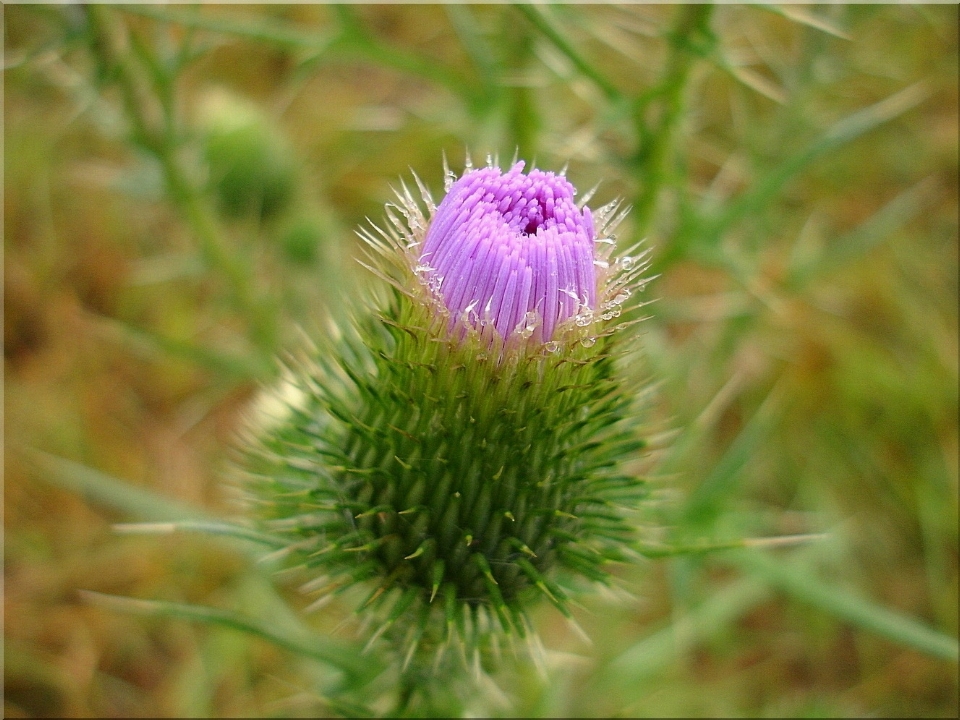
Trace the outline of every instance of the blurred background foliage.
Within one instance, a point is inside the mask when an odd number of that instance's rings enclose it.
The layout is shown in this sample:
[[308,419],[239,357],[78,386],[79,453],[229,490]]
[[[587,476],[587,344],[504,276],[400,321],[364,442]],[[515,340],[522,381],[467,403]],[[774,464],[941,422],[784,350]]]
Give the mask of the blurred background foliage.
[[[352,228],[380,214],[395,185],[414,170],[439,194],[444,151],[457,171],[464,153],[518,155],[567,174],[582,192],[602,180],[595,205],[621,195],[635,208],[619,236],[623,248],[644,237],[655,250],[650,317],[641,327],[645,354],[630,370],[659,381],[644,428],[658,438],[646,541],[679,547],[809,532],[826,537],[794,547],[693,553],[619,571],[629,592],[585,597],[576,618],[594,642],[588,646],[548,607],[537,614],[547,653],[546,680],[524,664],[474,703],[478,714],[565,716],[957,716],[958,569],[958,69],[957,6],[504,6],[4,6],[5,716],[206,716],[351,714],[330,693],[331,663],[311,656],[296,609],[310,602],[231,545],[185,534],[150,537],[117,535],[112,523],[233,512],[218,478],[243,409],[275,373],[274,357],[344,311],[344,299],[366,291]],[[190,623],[187,602],[241,612],[302,634],[291,644],[238,632],[232,622]],[[81,590],[173,603],[123,613]],[[348,610],[336,603],[304,621],[333,638]]]

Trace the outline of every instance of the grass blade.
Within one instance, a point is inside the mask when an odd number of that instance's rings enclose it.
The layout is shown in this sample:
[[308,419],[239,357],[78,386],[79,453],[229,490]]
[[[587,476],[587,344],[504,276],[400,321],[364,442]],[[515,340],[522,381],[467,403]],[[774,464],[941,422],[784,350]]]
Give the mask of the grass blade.
[[240,525],[226,522],[194,521],[180,521],[178,522],[121,523],[113,525],[115,531],[122,534],[170,534],[176,532],[194,532],[231,538],[276,548],[287,546],[287,541]]
[[656,674],[678,656],[702,640],[720,632],[770,595],[765,581],[755,578],[744,578],[713,594],[689,613],[643,639],[626,650],[611,661],[606,674],[624,688],[635,685]]
[[859,627],[929,655],[954,662],[960,657],[960,647],[957,640],[906,616],[824,582],[795,562],[786,562],[755,551],[735,554],[735,564],[745,571],[797,599],[820,608]]
[[801,24],[815,29],[843,40],[851,40],[851,36],[825,18],[815,14],[800,6],[788,5],[759,5],[762,9]]
[[38,476],[52,484],[75,493],[92,503],[114,510],[131,517],[152,522],[163,522],[189,520],[215,521],[216,519],[199,509],[136,486],[76,462],[30,448],[20,449],[39,472]]
[[706,221],[693,234],[703,246],[714,246],[728,228],[740,220],[760,212],[781,190],[792,179],[815,160],[826,154],[834,151],[918,105],[930,95],[931,91],[926,83],[918,82],[875,104],[862,109],[837,122],[807,147],[781,163],[755,184],[752,190],[746,193],[715,219]]
[[836,270],[862,257],[916,217],[929,202],[935,182],[933,178],[928,178],[898,195],[850,233],[832,241],[821,255],[808,263],[799,264],[790,271],[789,281],[792,287],[797,288],[816,277]]
[[277,632],[261,620],[225,609],[182,603],[139,599],[105,594],[85,590],[80,592],[85,600],[114,610],[149,617],[165,617],[182,619],[225,627],[259,637],[294,653],[323,662],[344,672],[354,680],[370,679],[378,670],[370,658],[361,656],[358,648],[315,634],[298,637]]
[[576,67],[579,72],[595,84],[611,102],[622,102],[623,94],[605,76],[583,57],[563,35],[554,26],[547,18],[541,8],[528,4],[519,4],[514,7],[524,15],[537,30],[545,37]]
[[144,328],[138,328],[114,319],[100,316],[95,318],[98,327],[103,333],[130,350],[140,353],[148,359],[156,361],[160,355],[169,355],[192,363],[208,371],[242,380],[258,378],[267,380],[274,372],[274,367],[269,361],[255,357],[233,356],[225,353],[188,342],[165,337]]
[[693,544],[673,546],[642,544],[637,547],[637,551],[644,557],[651,559],[659,559],[679,556],[700,555],[734,549],[784,547],[824,539],[828,535],[821,533],[802,534],[739,539],[730,541],[706,541]]
[[716,511],[723,499],[733,491],[740,480],[741,472],[768,436],[775,422],[775,416],[783,393],[778,385],[772,389],[763,403],[753,416],[745,425],[723,456],[708,475],[691,494],[685,509],[686,518],[691,522],[698,523],[705,521]]

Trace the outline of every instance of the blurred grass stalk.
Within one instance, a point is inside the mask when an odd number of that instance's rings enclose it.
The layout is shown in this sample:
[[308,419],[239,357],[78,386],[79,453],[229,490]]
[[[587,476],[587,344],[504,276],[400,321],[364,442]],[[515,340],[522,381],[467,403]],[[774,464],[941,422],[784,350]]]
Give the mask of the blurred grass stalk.
[[132,125],[131,143],[152,155],[160,164],[170,197],[191,229],[210,268],[225,280],[233,306],[247,323],[250,340],[261,356],[269,362],[278,349],[279,311],[276,303],[256,292],[253,270],[231,247],[210,204],[203,197],[179,155],[181,140],[179,133],[175,86],[178,68],[168,68],[153,55],[152,49],[115,16],[117,10],[101,5],[87,5],[85,10],[93,35],[92,48],[104,68],[112,71],[119,83],[128,117]]

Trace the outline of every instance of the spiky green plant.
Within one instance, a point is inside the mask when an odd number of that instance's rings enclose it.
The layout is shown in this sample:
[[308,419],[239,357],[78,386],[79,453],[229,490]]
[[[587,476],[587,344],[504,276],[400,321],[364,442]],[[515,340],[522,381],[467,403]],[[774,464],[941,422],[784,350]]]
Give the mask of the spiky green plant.
[[625,214],[614,201],[591,215],[564,177],[535,170],[523,176],[521,162],[504,175],[495,166],[474,170],[469,166],[459,182],[447,169],[446,198],[438,208],[420,179],[421,205],[404,185],[397,204],[387,205],[385,227],[361,231],[368,253],[367,267],[383,281],[385,292],[358,308],[355,321],[291,366],[252,424],[245,450],[246,484],[262,529],[286,539],[283,553],[317,574],[305,589],[334,591],[364,583],[370,592],[358,608],[376,619],[369,643],[385,636],[408,665],[415,656],[438,664],[451,644],[476,666],[489,640],[530,635],[527,607],[541,596],[569,617],[567,580],[607,581],[606,564],[628,558],[634,527],[628,516],[647,492],[643,481],[623,470],[645,447],[632,422],[637,388],[627,386],[618,365],[632,351],[628,327],[640,319],[630,293],[642,287],[646,253],[612,259],[613,231]]

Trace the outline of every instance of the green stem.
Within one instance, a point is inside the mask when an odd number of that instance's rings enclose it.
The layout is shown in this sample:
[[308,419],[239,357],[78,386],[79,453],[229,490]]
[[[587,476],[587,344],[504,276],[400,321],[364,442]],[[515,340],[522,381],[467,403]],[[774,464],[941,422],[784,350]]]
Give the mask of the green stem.
[[492,99],[496,98],[501,89],[501,70],[498,65],[494,49],[485,39],[469,7],[464,4],[451,3],[444,6],[454,31],[458,37],[463,48],[473,64],[477,75],[482,85],[485,96]]
[[585,59],[576,50],[550,22],[540,8],[526,3],[522,3],[515,6],[560,52],[564,54],[581,73],[595,83],[610,102],[619,102],[623,100],[623,93]]
[[[91,4],[87,9],[90,26],[96,39],[95,50],[106,67],[115,69],[128,114],[132,123],[135,142],[154,156],[160,163],[170,196],[196,237],[204,260],[223,275],[228,285],[233,303],[249,322],[251,339],[260,350],[270,354],[275,349],[276,325],[272,305],[255,296],[250,268],[231,252],[213,214],[203,201],[177,156],[177,134],[174,124],[173,92],[154,93],[149,71],[160,66],[154,62],[141,61],[151,67],[145,68],[134,61],[134,54],[124,52],[122,29],[106,7]],[[136,47],[138,58],[149,51],[141,44]]]
[[[697,57],[704,54],[703,43],[711,44],[713,36],[709,26],[713,6],[706,5],[683,5],[678,9],[676,23],[669,35],[671,49],[664,75],[654,92],[646,93],[634,101],[634,113],[638,147],[632,163],[637,174],[644,181],[634,203],[634,216],[641,231],[649,227],[662,189],[668,178],[676,134],[685,108],[685,93],[692,68]],[[658,97],[662,111],[656,126],[651,129],[647,124],[646,115],[650,102]]]
[[[541,124],[535,97],[531,88],[521,81],[508,87],[505,92],[507,124],[511,139],[515,143],[519,157],[531,160],[537,156],[538,135]],[[526,72],[534,55],[534,37],[528,24],[515,22],[515,17],[511,14],[505,14],[507,25],[504,29],[504,35],[508,40],[508,48],[505,59],[507,67],[512,75],[519,76]]]
[[159,156],[172,198],[197,237],[205,260],[224,275],[229,286],[234,303],[244,316],[249,319],[251,337],[257,347],[270,354],[276,347],[276,324],[271,303],[265,303],[254,293],[251,274],[247,266],[232,255],[222,237],[215,220],[186,177],[173,152],[166,150]]
[[332,56],[339,54],[348,57],[358,57],[370,62],[390,67],[398,71],[425,78],[448,89],[455,95],[463,98],[471,109],[476,110],[483,107],[489,99],[483,90],[478,91],[468,80],[440,63],[434,62],[417,54],[409,53],[381,42],[366,29],[352,6],[339,4],[334,6],[341,29],[341,33],[330,45],[326,52]]
[[382,43],[364,27],[352,7],[340,5],[334,7],[340,26],[337,31],[321,33],[303,31],[287,23],[248,18],[236,13],[212,13],[161,6],[123,6],[122,12],[140,15],[164,22],[175,23],[186,27],[243,37],[281,47],[311,52],[313,62],[329,58],[357,59],[380,64],[402,72],[423,77],[466,99],[472,109],[481,108],[489,104],[490,94],[486,89],[478,93],[464,77],[444,66],[417,55]]

